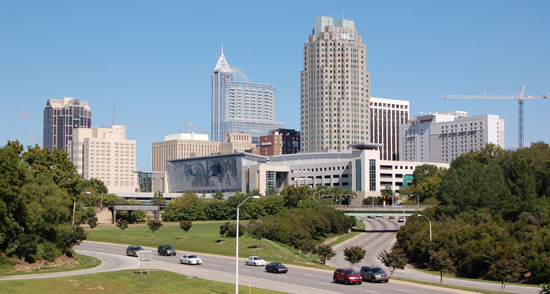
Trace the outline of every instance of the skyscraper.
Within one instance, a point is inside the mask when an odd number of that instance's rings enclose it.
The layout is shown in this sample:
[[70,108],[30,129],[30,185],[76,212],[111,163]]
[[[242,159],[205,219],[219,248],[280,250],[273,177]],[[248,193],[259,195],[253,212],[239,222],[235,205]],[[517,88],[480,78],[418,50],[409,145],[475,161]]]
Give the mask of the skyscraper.
[[400,134],[399,129],[400,125],[407,123],[409,119],[409,101],[381,98],[370,97],[370,143],[381,143],[380,152],[380,160],[400,160],[399,148]]
[[70,152],[73,130],[80,128],[91,128],[92,118],[92,113],[88,103],[75,98],[64,97],[59,99],[48,99],[47,104],[44,110],[43,135],[43,147],[46,147],[53,151],[54,148]]
[[284,127],[282,123],[275,122],[275,89],[270,85],[252,83],[235,81],[234,74],[226,60],[222,48],[222,52],[216,65],[212,75],[212,140],[222,142],[228,132],[236,133],[241,132],[249,133],[252,137],[252,142],[258,146],[260,136],[265,135],[271,130]]
[[370,76],[366,69],[366,47],[356,29],[353,21],[343,19],[334,24],[334,18],[322,16],[316,18],[313,34],[308,37],[308,42],[304,44],[304,69],[300,75],[301,152],[307,152],[324,151],[335,152],[349,149],[348,144],[368,142],[369,138],[369,118]]

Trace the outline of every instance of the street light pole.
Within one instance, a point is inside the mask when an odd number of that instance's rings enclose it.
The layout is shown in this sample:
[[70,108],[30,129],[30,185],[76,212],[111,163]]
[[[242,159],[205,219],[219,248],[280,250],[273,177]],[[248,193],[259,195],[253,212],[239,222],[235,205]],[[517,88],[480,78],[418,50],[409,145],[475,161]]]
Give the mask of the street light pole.
[[417,209],[419,209],[419,196],[417,195],[412,195],[409,197],[413,198],[411,197],[416,197],[417,199]]
[[429,221],[429,231],[430,229],[429,233],[430,243],[432,242],[432,223],[430,219],[424,215],[420,214],[417,215],[420,216],[421,216],[425,218]]
[[236,274],[235,283],[235,294],[239,294],[239,277],[238,268],[239,264],[238,260],[239,254],[239,212],[240,208],[248,199],[252,198],[257,199],[261,197],[256,195],[257,196],[250,196],[248,197],[238,205],[237,209],[236,224],[236,253],[235,264],[236,262],[235,269]]

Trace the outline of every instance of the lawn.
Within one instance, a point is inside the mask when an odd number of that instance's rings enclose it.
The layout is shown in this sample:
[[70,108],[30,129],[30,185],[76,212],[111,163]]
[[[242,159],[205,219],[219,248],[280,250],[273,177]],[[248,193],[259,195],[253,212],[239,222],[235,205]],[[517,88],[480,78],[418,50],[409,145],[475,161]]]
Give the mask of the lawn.
[[[121,230],[114,225],[105,225],[96,227],[92,233],[86,227],[88,234],[87,240],[124,244],[146,246],[155,248],[162,244],[166,244],[170,245],[179,251],[188,252],[205,253],[228,256],[234,256],[235,252],[235,238],[225,238],[225,242],[220,242],[219,226],[226,221],[194,221],[186,240],[184,231],[179,228],[179,223],[173,222],[163,222],[163,226],[156,232],[154,238],[146,224],[131,224],[121,235]],[[262,239],[259,244],[259,248],[256,248],[256,240],[245,235],[239,237],[239,253],[240,257],[245,257],[253,255],[258,255],[268,261],[277,261],[291,264],[322,268],[329,268],[320,264],[315,255],[311,259],[301,252],[283,244],[266,239]]]
[[4,264],[0,266],[0,276],[28,275],[29,274],[38,274],[58,272],[79,270],[96,267],[102,262],[98,259],[90,256],[76,254],[75,257],[79,262],[78,264],[70,265],[66,264],[55,267],[50,267],[50,266],[39,268],[31,272],[25,271],[14,271],[14,265]]
[[366,225],[358,219],[356,219],[356,227],[353,228],[351,233],[341,236],[329,244],[329,245],[333,247],[350,239],[358,235],[359,234],[364,233],[366,228]]
[[[216,282],[165,271],[151,271],[149,276],[145,274],[140,276],[139,271],[131,270],[83,275],[58,278],[23,280],[0,281],[0,292],[13,294],[34,293],[46,294],[73,293],[153,293],[157,294],[180,293],[234,293],[234,284]],[[272,293],[282,293],[274,291],[256,288],[252,288],[251,293],[265,294]],[[239,286],[240,293],[248,293],[249,289],[245,286]]]

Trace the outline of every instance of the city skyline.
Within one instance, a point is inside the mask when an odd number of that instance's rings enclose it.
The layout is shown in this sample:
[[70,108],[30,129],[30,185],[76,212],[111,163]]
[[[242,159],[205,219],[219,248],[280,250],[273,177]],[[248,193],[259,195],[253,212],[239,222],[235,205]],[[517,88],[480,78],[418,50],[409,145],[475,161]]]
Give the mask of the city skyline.
[[[2,1],[0,7],[0,141],[18,140],[25,145],[42,145],[42,112],[46,101],[53,98],[72,97],[88,102],[94,113],[93,128],[112,125],[113,103],[116,103],[116,124],[126,125],[128,138],[137,140],[137,169],[150,170],[151,142],[161,141],[165,134],[184,131],[186,119],[204,129],[210,126],[210,76],[221,45],[233,63],[253,80],[271,84],[277,89],[276,120],[284,123],[285,127],[299,130],[300,120],[299,76],[303,60],[303,47],[318,15],[339,18],[342,12],[354,22],[366,45],[368,69],[371,75],[371,96],[410,100],[410,117],[429,112],[466,111],[472,115],[497,114],[506,121],[506,148],[517,146],[517,101],[453,101],[440,98],[445,94],[481,94],[485,88],[489,94],[519,95],[521,85],[526,84],[526,95],[538,96],[550,93],[550,62],[547,57],[549,28],[544,19],[550,4],[541,0],[522,3],[497,1],[444,3],[434,1],[373,3],[365,2],[320,2],[315,4],[287,2],[275,4],[248,2],[233,6],[210,7],[197,3],[165,2],[161,5],[147,2],[111,2],[75,3],[62,1],[21,3]],[[525,102],[525,142],[550,141],[550,135],[545,127],[550,121],[545,112],[550,106],[550,101],[534,100]],[[220,22],[228,15],[232,15],[230,24]],[[520,17],[525,21],[510,21]]]

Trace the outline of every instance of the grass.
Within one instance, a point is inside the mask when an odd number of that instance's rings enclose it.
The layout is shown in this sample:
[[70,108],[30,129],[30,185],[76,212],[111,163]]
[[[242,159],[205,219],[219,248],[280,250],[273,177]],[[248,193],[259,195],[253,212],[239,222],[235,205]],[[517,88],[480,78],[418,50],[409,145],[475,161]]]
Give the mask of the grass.
[[[175,222],[164,222],[162,227],[156,232],[154,238],[146,224],[132,224],[125,230],[123,236],[120,229],[114,225],[109,225],[99,226],[95,228],[92,234],[88,234],[87,240],[113,243],[137,245],[156,248],[160,245],[166,244],[170,245],[179,251],[188,252],[204,253],[228,256],[234,256],[235,252],[235,238],[225,238],[225,242],[216,242],[220,239],[219,230],[220,225],[226,221],[194,221],[186,239],[184,239],[184,231],[179,228],[179,223]],[[301,252],[283,244],[266,239],[262,239],[259,243],[259,248],[256,248],[256,240],[245,235],[239,237],[239,256],[244,257],[258,255],[269,261],[277,261],[290,264],[328,269],[329,267],[324,266],[318,262],[315,256],[311,259]]]
[[19,275],[38,274],[59,272],[80,270],[85,269],[92,268],[97,266],[101,264],[100,260],[96,258],[84,255],[76,254],[75,257],[79,262],[78,264],[70,265],[65,264],[57,267],[44,267],[36,269],[30,272],[26,271],[14,271],[15,267],[14,265],[5,264],[0,266],[0,276],[12,276]]
[[358,220],[356,222],[356,228],[352,229],[352,232],[348,234],[341,236],[332,242],[328,244],[333,247],[350,239],[364,232],[366,228],[366,225]]
[[440,287],[448,288],[466,291],[479,293],[492,294],[512,294],[509,292],[505,292],[488,290],[473,288],[458,286],[446,284],[442,283],[443,284],[430,282],[416,280],[403,278],[399,277],[393,277],[392,275],[391,279],[415,283]]
[[[32,293],[49,294],[68,293],[80,293],[84,294],[91,293],[125,293],[153,293],[157,294],[180,293],[234,293],[234,284],[223,283],[196,278],[165,271],[151,271],[149,276],[145,275],[140,275],[139,271],[131,270],[113,272],[92,274],[67,277],[43,279],[0,281],[0,289],[2,289],[2,293],[21,294]],[[274,291],[256,288],[252,288],[252,293],[264,294],[275,293],[283,293]],[[241,293],[248,293],[248,287],[241,285],[239,289]]]
[[[451,278],[460,280],[471,281],[481,282],[501,285],[500,281],[477,279],[461,277],[452,274],[444,273],[443,272],[443,277],[446,278]],[[434,275],[439,277],[441,273],[437,272],[415,267],[409,267],[412,269],[423,272],[429,274]],[[535,284],[531,284],[513,283],[508,282],[507,281],[506,286],[511,285],[518,286],[522,286],[538,288],[541,286]]]

